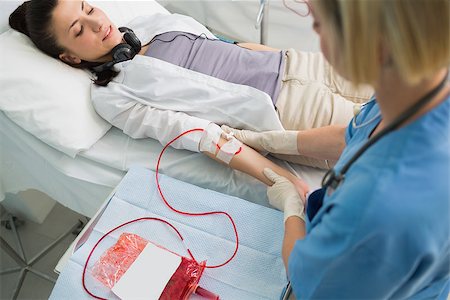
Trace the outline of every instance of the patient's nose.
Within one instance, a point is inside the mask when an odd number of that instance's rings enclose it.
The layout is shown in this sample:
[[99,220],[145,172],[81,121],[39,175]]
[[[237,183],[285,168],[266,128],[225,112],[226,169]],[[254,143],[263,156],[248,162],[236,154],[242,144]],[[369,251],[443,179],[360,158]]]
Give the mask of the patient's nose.
[[103,20],[101,18],[91,17],[92,18],[87,18],[88,24],[94,32],[101,32],[102,30],[103,24]]

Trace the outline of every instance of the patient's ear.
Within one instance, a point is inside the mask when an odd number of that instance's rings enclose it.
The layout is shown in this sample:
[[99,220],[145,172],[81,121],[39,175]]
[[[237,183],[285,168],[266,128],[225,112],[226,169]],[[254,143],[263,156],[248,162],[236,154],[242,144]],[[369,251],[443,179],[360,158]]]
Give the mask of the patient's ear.
[[60,60],[62,60],[62,61],[72,65],[81,63],[81,59],[79,57],[72,55],[71,55],[67,53],[63,53],[59,55]]

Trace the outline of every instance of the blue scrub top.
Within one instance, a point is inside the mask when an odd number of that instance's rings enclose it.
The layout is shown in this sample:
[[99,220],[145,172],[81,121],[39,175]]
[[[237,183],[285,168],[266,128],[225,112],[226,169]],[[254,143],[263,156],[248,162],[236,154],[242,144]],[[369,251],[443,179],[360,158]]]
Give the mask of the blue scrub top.
[[[307,234],[305,238],[297,241],[289,258],[288,273],[296,299],[343,298],[363,299],[406,298],[422,299],[439,297],[448,290],[450,259],[450,224],[449,220],[450,184],[450,136],[450,96],[434,109],[413,122],[385,136],[371,147],[354,163],[345,176],[345,180],[335,192],[325,197],[323,205],[311,221],[307,223]],[[370,101],[356,118],[356,128],[350,123],[346,133],[347,146],[336,166],[338,171],[366,141],[380,120],[378,103]]]

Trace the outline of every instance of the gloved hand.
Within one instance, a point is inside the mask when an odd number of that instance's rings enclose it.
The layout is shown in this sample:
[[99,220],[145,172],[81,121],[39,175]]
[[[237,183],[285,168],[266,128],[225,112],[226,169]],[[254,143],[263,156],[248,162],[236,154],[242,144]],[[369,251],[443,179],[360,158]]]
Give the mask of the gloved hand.
[[293,183],[284,177],[279,175],[269,168],[265,168],[263,171],[265,176],[269,179],[275,183],[267,189],[267,194],[269,199],[269,203],[276,208],[284,212],[284,223],[290,216],[296,216],[300,217],[305,222],[304,204],[296,188]]
[[237,139],[251,147],[257,150],[262,151],[267,151],[272,153],[285,154],[292,154],[297,155],[299,154],[297,144],[297,131],[276,131],[256,132],[248,130],[240,130],[229,127],[225,125],[221,125],[221,129],[227,133],[232,133]]

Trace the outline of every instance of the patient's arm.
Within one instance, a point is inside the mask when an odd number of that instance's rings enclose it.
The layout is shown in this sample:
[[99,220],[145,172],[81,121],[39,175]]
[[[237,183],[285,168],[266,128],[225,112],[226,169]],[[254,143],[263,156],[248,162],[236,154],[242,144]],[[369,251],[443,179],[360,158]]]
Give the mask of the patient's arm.
[[[263,173],[263,168],[270,168],[278,174],[287,178],[298,188],[300,192],[306,193],[309,189],[306,183],[285,169],[279,166],[260,154],[260,153],[243,144],[242,149],[238,154],[234,156],[229,165],[232,168],[243,172],[257,179],[270,186],[273,184]],[[210,153],[206,152],[203,153],[219,162],[223,163]],[[221,146],[227,142],[227,139],[221,138],[218,144]]]
[[250,49],[248,50],[263,51],[272,51],[276,52],[281,51],[280,49],[272,48],[261,44],[251,43],[238,43],[237,45],[243,48]]

